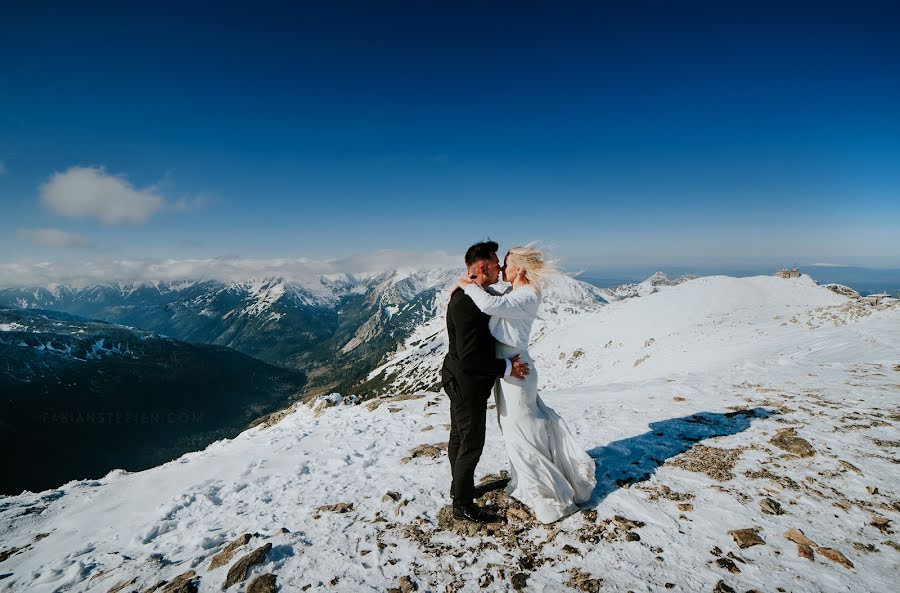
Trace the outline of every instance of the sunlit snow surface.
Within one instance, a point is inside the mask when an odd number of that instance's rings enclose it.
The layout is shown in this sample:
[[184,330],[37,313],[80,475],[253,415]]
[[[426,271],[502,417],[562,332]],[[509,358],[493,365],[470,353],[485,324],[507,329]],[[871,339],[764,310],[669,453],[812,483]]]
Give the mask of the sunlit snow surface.
[[[271,541],[273,549],[249,574],[275,573],[282,591],[296,591],[307,585],[338,591],[383,591],[408,574],[425,591],[508,590],[513,573],[527,572],[527,591],[562,591],[574,568],[602,580],[601,591],[711,591],[720,579],[738,591],[895,591],[900,559],[898,529],[900,490],[900,307],[859,305],[803,279],[709,277],[694,280],[547,325],[535,348],[546,402],[563,416],[598,463],[598,487],[591,505],[599,523],[616,515],[643,522],[639,541],[613,540],[586,544],[578,536],[586,521],[581,512],[551,526],[528,529],[517,537],[537,544],[542,562],[527,571],[519,567],[519,550],[506,535],[467,539],[436,528],[438,510],[448,503],[449,469],[445,456],[401,462],[417,444],[447,442],[448,405],[444,394],[384,403],[372,411],[365,405],[334,405],[318,414],[302,405],[272,427],[259,427],[157,468],[134,474],[114,472],[100,479],[68,483],[54,491],[0,498],[0,550],[21,549],[0,563],[1,591],[107,591],[123,581],[137,580],[123,590],[139,590],[194,569],[202,591],[221,591],[230,564],[248,551]],[[737,463],[716,478],[695,470],[690,457],[703,446],[730,451]],[[479,475],[507,469],[502,440],[495,423],[490,423]],[[769,443],[778,430],[791,427],[817,451],[812,457],[796,457]],[[210,557],[242,533],[256,534],[228,565],[208,571]],[[813,561],[798,556],[797,546],[782,535],[789,528],[799,529],[818,547]],[[765,544],[739,549],[727,531],[755,527]],[[447,546],[441,554],[404,535],[405,528],[416,523],[433,543]],[[354,504],[349,513],[317,512],[318,506],[341,502]],[[766,496],[781,504],[783,515],[764,514],[759,505]],[[831,561],[819,549],[837,550],[853,563],[850,569]],[[388,490],[398,491],[408,505],[381,501]],[[716,561],[734,554],[735,574]],[[880,529],[870,523],[878,516],[892,521]],[[478,583],[487,573],[493,578],[483,590]],[[245,591],[246,582],[227,590]],[[726,415],[744,408],[752,413]]]

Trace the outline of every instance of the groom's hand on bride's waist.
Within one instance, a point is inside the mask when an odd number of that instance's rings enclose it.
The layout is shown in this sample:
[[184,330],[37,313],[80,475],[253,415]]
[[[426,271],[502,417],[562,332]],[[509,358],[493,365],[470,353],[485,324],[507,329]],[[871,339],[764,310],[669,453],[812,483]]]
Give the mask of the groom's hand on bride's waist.
[[518,379],[524,379],[529,373],[529,367],[528,363],[520,362],[519,361],[521,355],[516,355],[508,360],[509,364],[507,365],[508,371],[506,376]]

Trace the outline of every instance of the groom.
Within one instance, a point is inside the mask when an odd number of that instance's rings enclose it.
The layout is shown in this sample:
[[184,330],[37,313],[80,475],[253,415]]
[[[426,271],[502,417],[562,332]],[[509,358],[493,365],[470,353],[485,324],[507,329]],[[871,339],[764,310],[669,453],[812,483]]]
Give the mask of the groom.
[[[528,374],[528,364],[518,361],[518,356],[512,359],[497,359],[495,355],[495,340],[488,329],[489,316],[480,311],[470,297],[461,290],[455,290],[451,296],[447,314],[449,349],[442,366],[442,385],[450,399],[451,428],[448,448],[452,477],[453,514],[455,518],[478,522],[492,522],[498,519],[496,515],[474,503],[475,494],[474,473],[485,443],[486,414],[487,404],[494,382],[500,377],[513,377],[520,379]],[[496,242],[486,241],[471,246],[466,252],[465,259],[468,275],[484,288],[498,282],[501,269],[497,253],[499,247]]]

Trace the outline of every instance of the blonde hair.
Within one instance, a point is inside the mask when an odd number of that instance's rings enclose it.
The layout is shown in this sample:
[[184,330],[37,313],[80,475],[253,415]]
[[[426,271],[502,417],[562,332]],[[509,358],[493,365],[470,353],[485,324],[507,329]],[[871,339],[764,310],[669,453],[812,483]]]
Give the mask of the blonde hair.
[[550,276],[559,273],[555,266],[557,260],[549,259],[538,247],[535,241],[523,246],[515,246],[508,251],[507,258],[507,262],[512,261],[516,267],[523,268],[526,272],[526,278],[538,290],[545,287]]

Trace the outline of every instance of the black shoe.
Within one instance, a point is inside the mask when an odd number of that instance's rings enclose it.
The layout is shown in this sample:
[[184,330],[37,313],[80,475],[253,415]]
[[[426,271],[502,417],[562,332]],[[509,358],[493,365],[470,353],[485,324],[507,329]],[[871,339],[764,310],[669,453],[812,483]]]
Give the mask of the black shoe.
[[495,514],[487,510],[472,503],[459,505],[453,504],[453,515],[455,519],[464,520],[480,523],[491,523],[499,521],[499,517]]

